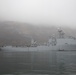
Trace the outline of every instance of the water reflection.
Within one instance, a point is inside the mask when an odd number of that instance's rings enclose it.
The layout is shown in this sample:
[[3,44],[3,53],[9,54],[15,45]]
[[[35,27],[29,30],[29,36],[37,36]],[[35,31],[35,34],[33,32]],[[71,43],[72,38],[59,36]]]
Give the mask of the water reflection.
[[60,75],[64,75],[68,74],[68,75],[72,73],[74,73],[75,75],[76,71],[76,59],[75,61],[76,56],[76,52],[74,51],[34,51],[28,52],[30,51],[24,52],[13,52],[9,51],[11,52],[0,51],[0,74],[9,74],[13,73],[14,74],[25,73],[29,74],[27,73],[40,74],[45,74]]

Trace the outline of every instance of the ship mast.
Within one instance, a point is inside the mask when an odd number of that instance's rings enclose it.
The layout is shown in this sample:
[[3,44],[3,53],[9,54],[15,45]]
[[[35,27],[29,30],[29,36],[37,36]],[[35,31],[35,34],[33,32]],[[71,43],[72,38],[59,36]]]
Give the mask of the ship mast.
[[64,38],[64,33],[61,29],[61,28],[58,29],[59,37],[60,38]]

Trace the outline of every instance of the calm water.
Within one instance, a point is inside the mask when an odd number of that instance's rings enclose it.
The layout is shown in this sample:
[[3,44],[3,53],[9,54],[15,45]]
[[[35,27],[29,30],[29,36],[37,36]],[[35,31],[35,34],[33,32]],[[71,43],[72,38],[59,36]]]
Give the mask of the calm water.
[[30,75],[31,73],[36,75],[36,74],[40,75],[38,74],[47,75],[76,75],[76,51],[49,51],[45,50],[47,51],[31,51],[31,52],[29,51],[25,52],[27,51],[23,52],[22,51],[20,52],[10,52],[0,51],[0,74],[15,74],[20,75],[18,74],[23,74],[27,73],[25,74]]

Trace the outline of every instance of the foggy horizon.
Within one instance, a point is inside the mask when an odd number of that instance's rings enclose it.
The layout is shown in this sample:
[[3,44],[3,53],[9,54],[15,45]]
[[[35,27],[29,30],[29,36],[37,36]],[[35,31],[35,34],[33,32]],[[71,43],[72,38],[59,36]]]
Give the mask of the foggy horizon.
[[76,75],[76,0],[0,0],[0,75]]
[[46,25],[50,26],[48,25],[62,26],[66,26],[74,28],[76,27],[75,24],[76,26],[76,20],[75,22],[76,18],[76,1],[74,0],[0,0],[0,14],[1,18],[0,16],[0,21],[15,21],[19,22],[28,23],[36,25]]

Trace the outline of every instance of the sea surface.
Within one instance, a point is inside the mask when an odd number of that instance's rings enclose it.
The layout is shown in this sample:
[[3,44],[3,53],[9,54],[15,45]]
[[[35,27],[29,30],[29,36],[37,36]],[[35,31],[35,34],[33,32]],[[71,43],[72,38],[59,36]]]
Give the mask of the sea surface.
[[54,50],[50,51],[52,50],[38,51],[18,51],[20,52],[16,51],[18,52],[14,51],[16,52],[12,51],[14,52],[8,51],[3,51],[5,50],[1,51],[0,52],[0,75],[76,75],[76,51],[54,51],[56,50],[52,51]]

